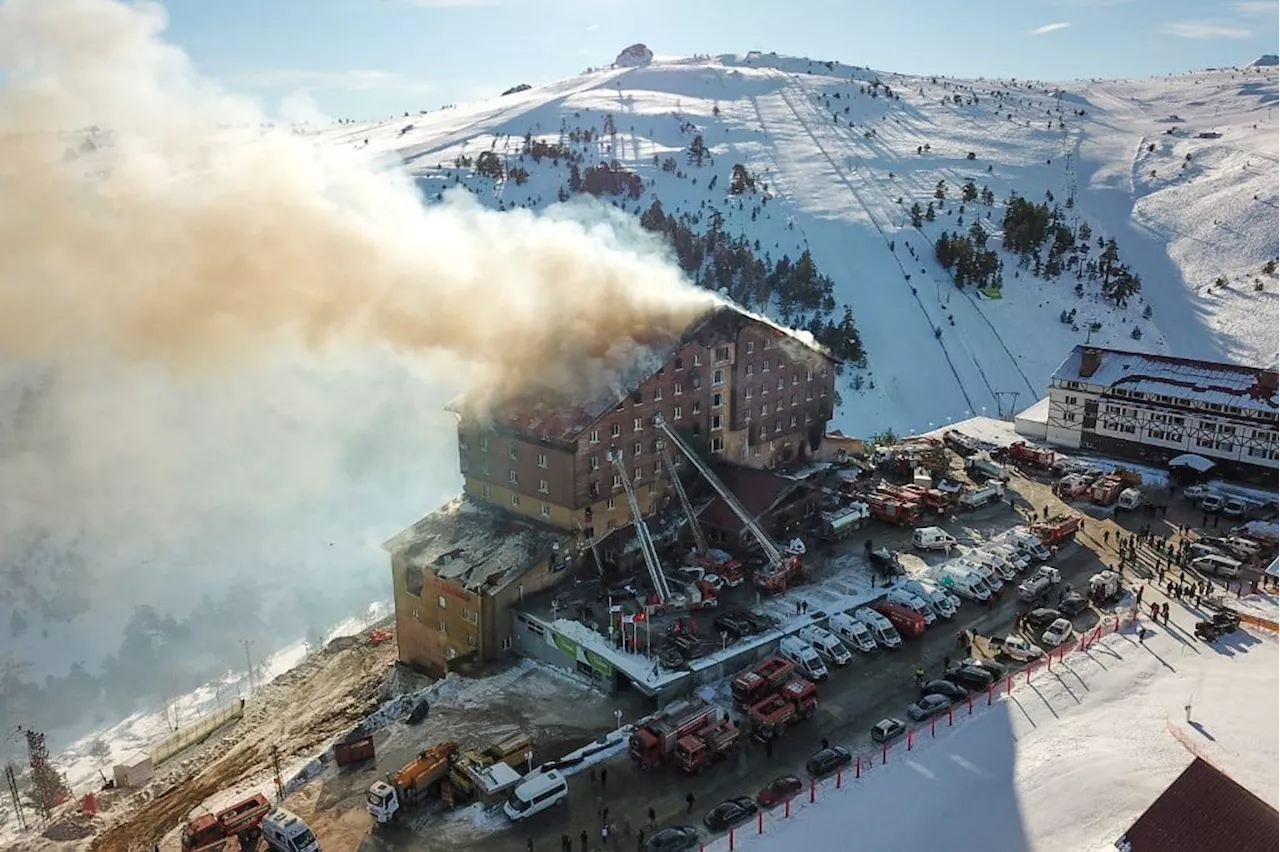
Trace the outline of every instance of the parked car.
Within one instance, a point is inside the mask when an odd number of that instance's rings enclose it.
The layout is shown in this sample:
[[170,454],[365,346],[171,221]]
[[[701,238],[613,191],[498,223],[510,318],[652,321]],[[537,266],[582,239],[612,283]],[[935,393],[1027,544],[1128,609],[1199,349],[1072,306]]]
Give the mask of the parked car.
[[995,660],[983,658],[967,658],[960,663],[961,666],[968,666],[980,668],[988,673],[992,676],[993,680],[997,680],[1005,676],[1008,672],[1008,667],[1002,663]]
[[1058,602],[1057,608],[1061,615],[1069,618],[1077,615],[1089,608],[1089,601],[1082,595],[1075,592],[1070,592]]
[[691,825],[667,827],[659,830],[648,839],[645,848],[647,852],[690,852],[700,846],[697,828]]
[[806,768],[811,775],[818,777],[826,776],[850,764],[853,758],[849,750],[840,746],[832,746],[821,750],[810,757],[806,763]]
[[906,724],[901,720],[894,718],[885,718],[873,725],[871,729],[871,737],[874,742],[881,744],[890,742],[905,734],[907,729]]
[[705,815],[703,822],[710,831],[722,831],[739,824],[754,816],[758,810],[756,803],[749,797],[735,797],[721,803],[712,809]]
[[960,685],[944,679],[938,679],[926,683],[921,689],[921,696],[933,694],[944,696],[950,701],[959,701],[968,697],[969,691]]
[[1209,493],[1200,499],[1200,507],[1203,512],[1208,513],[1215,513],[1221,510],[1224,504],[1224,499],[1220,494],[1214,493]]
[[1044,632],[1041,637],[1043,644],[1048,647],[1057,647],[1067,640],[1073,634],[1073,627],[1071,622],[1065,618],[1058,618],[1052,622]]
[[1222,515],[1229,517],[1242,517],[1247,513],[1249,506],[1248,502],[1240,498],[1229,498],[1222,507]]
[[716,631],[726,633],[736,638],[740,638],[752,634],[754,630],[750,622],[738,613],[725,613],[716,616],[713,621],[713,626]]
[[776,621],[773,617],[756,613],[748,610],[737,614],[738,616],[746,621],[750,626],[753,632],[764,632],[769,630],[776,626]]
[[930,693],[923,696],[907,707],[907,712],[910,718],[915,721],[922,721],[947,710],[951,704],[951,699],[947,696],[936,693]]
[[768,808],[796,795],[803,789],[804,785],[802,781],[794,775],[784,775],[774,780],[767,786],[758,792],[755,800],[760,807]]
[[987,690],[996,679],[985,669],[977,666],[954,665],[945,673],[945,678],[973,692]]
[[1063,614],[1058,610],[1045,607],[1034,609],[1025,616],[1025,623],[1034,630],[1043,630],[1055,621],[1062,618]]

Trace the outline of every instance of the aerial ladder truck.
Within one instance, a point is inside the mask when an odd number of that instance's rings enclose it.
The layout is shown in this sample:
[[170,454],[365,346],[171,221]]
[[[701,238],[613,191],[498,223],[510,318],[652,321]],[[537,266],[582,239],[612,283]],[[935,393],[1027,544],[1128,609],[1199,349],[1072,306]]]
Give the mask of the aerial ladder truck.
[[609,452],[608,457],[617,470],[632,515],[637,537],[643,557],[660,604],[666,607],[671,601],[672,595],[659,559],[652,537],[643,517],[630,477],[619,451],[615,449]]
[[787,551],[783,551],[756,521],[731,491],[724,485],[710,468],[675,430],[660,415],[655,418],[655,423],[661,430],[726,503],[761,547],[766,561],[765,567],[757,573],[756,584],[765,592],[780,592],[803,578],[803,567],[800,558],[805,551],[804,543],[798,539],[794,540]]

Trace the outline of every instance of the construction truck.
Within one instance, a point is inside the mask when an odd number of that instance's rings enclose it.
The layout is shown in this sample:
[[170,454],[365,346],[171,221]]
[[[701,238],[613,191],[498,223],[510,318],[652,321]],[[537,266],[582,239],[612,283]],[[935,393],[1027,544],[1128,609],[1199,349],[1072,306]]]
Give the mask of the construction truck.
[[764,660],[748,670],[738,675],[731,683],[731,692],[735,705],[741,708],[748,707],[780,688],[795,677],[795,665],[791,661],[776,655]]
[[726,757],[733,752],[740,738],[740,729],[728,719],[723,719],[692,734],[687,735],[677,741],[674,758],[679,769],[690,774],[695,774],[705,767]]
[[[804,542],[796,538],[784,552],[753,516],[742,504],[736,495],[722,483],[712,470],[678,432],[670,426],[662,415],[656,415],[654,423],[698,472],[730,509],[756,541],[764,554],[765,564],[756,573],[756,585],[766,592],[777,593],[804,579],[804,570],[801,558],[805,551]],[[624,468],[619,467],[623,475],[624,484],[630,481]],[[637,509],[637,527],[641,526]]]
[[449,774],[452,759],[459,749],[456,742],[442,742],[422,752],[396,772],[388,776],[386,781],[376,781],[368,788],[366,808],[377,824],[385,824],[391,821],[396,814],[406,807],[417,806],[431,796],[438,794],[440,785]]
[[1001,481],[1008,481],[1010,475],[1000,464],[993,460],[985,454],[979,454],[965,459],[964,469],[971,477],[993,479]]
[[816,686],[811,682],[803,679],[796,679],[787,683],[776,693],[751,706],[748,711],[748,720],[752,737],[760,741],[768,741],[780,735],[786,727],[811,717],[815,711],[818,703]]
[[958,500],[959,507],[966,509],[976,509],[998,500],[1003,500],[1005,495],[1004,484],[998,481],[990,481],[985,486],[972,490],[968,490],[961,494]]
[[652,768],[674,758],[677,745],[682,738],[698,733],[720,721],[720,712],[716,706],[698,698],[690,698],[677,701],[637,724],[629,739],[629,753],[633,762],[640,768]]
[[262,820],[272,811],[272,806],[262,794],[256,794],[215,813],[203,815],[191,821],[184,827],[181,840],[184,852],[217,852],[224,849],[233,840],[237,841],[242,850],[256,849],[262,835]]
[[1043,521],[1038,521],[1031,524],[1030,529],[1031,534],[1038,538],[1046,547],[1053,548],[1058,546],[1077,531],[1083,527],[1083,517],[1076,515],[1062,514]]
[[[450,761],[450,771],[440,785],[440,796],[443,801],[454,806],[468,803],[480,797],[486,783],[507,779],[512,787],[519,776],[514,770],[519,767],[527,768],[532,759],[532,743],[526,734],[515,734],[492,743],[483,750],[467,749],[454,754]],[[497,773],[490,771],[495,767],[505,767],[501,776],[496,778]]]
[[943,441],[959,455],[966,457],[981,452],[981,443],[975,439],[956,430],[947,430],[943,436]]
[[853,502],[833,511],[825,511],[820,514],[821,524],[820,535],[824,540],[833,541],[842,540],[865,525],[870,517],[869,509],[865,503]]
[[1008,447],[1005,452],[1007,457],[1017,462],[1041,470],[1052,471],[1057,463],[1057,456],[1054,451],[1022,442],[1016,442]]

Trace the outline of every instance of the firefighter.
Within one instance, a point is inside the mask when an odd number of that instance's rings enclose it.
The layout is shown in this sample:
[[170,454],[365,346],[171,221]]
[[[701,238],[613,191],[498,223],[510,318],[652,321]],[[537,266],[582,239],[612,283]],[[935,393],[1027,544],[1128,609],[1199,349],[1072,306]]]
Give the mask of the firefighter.
[[917,687],[924,686],[925,670],[917,664],[914,670],[914,682]]

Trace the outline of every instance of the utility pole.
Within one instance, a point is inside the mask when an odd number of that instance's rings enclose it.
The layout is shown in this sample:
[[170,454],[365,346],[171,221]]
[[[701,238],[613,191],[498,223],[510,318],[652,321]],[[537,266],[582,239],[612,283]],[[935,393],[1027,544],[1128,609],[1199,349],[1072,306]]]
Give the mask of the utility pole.
[[240,641],[245,650],[246,660],[246,665],[248,680],[248,692],[252,692],[254,688],[254,675],[250,651],[251,646],[254,644],[252,640],[242,639]]

